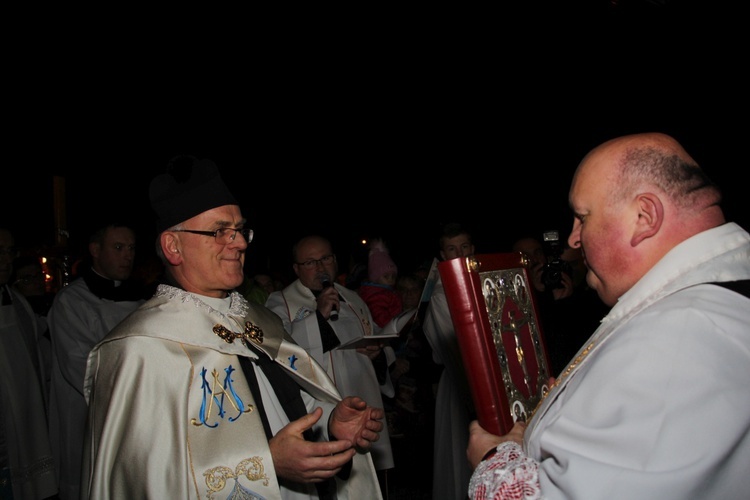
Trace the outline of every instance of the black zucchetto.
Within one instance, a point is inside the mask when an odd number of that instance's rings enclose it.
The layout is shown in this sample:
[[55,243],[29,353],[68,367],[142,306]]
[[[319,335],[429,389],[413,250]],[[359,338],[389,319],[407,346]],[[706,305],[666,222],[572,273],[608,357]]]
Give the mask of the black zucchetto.
[[157,216],[156,229],[158,234],[201,213],[214,208],[226,205],[238,205],[238,203],[224,182],[215,163],[207,159],[199,159],[193,156],[182,155],[174,158],[168,163],[167,172],[159,175],[151,181],[149,192],[151,206]]

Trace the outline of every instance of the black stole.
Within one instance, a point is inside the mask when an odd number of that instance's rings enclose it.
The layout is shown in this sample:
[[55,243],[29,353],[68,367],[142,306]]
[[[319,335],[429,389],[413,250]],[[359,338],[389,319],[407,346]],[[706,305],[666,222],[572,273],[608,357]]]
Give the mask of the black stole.
[[[290,421],[296,420],[306,415],[307,411],[300,393],[300,388],[294,380],[279,366],[263,352],[248,342],[247,347],[257,355],[258,359],[253,359],[243,356],[239,357],[240,363],[258,408],[266,435],[269,440],[273,437],[263,403],[253,364],[256,362],[270,382],[277,397]],[[336,485],[334,477],[315,484],[320,498],[327,500],[336,500]],[[302,433],[306,440],[315,441],[313,431],[309,429]]]

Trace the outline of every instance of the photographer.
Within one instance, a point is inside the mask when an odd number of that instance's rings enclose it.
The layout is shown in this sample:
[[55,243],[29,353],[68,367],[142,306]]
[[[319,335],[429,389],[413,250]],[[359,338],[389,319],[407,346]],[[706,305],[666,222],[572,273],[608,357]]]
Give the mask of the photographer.
[[529,276],[536,290],[540,295],[548,292],[551,300],[559,300],[571,296],[574,290],[571,275],[561,260],[563,250],[559,243],[559,239],[551,240],[558,231],[549,231],[542,234],[547,236],[547,252],[541,240],[532,236],[523,237],[516,240],[512,247],[512,251],[524,253],[529,261]]
[[587,285],[585,281],[585,267],[579,250],[569,248],[557,238],[558,231],[548,231],[542,234],[542,239],[531,236],[519,238],[512,246],[512,251],[524,253],[529,260],[529,276],[535,289],[541,325],[549,354],[551,372],[556,375],[563,370],[596,328],[609,309]]

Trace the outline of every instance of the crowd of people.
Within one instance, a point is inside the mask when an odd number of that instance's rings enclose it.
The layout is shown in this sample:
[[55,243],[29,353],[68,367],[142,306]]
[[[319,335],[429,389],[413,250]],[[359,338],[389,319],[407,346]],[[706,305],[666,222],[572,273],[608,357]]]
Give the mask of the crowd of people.
[[[15,240],[12,229],[0,228],[1,338],[0,499],[153,498],[398,498],[397,487],[410,487],[409,498],[649,498],[740,497],[750,486],[745,469],[750,460],[750,394],[743,384],[750,374],[750,234],[721,214],[721,193],[679,143],[664,134],[635,134],[606,141],[583,158],[572,179],[569,200],[575,216],[570,235],[560,241],[558,280],[550,281],[550,254],[538,237],[521,233],[509,248],[484,250],[524,254],[553,373],[550,390],[534,413],[500,437],[480,427],[440,275],[429,277],[430,263],[476,254],[469,227],[450,221],[435,238],[435,255],[424,255],[427,265],[411,270],[394,261],[384,240],[371,240],[366,259],[341,267],[329,236],[301,233],[288,254],[295,279],[284,280],[281,270],[245,269],[254,231],[212,160],[178,156],[150,183],[149,196],[158,232],[155,255],[137,260],[138,253],[152,253],[129,224],[112,218],[95,229],[69,283],[53,286],[37,255]],[[412,313],[406,326],[392,340],[357,342],[392,326],[404,312]]]

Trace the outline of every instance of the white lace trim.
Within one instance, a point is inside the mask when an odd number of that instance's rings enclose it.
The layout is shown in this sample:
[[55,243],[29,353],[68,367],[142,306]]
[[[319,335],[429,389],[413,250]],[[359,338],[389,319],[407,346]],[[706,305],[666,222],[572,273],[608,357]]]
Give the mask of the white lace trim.
[[517,442],[509,441],[497,446],[495,455],[479,464],[473,473],[470,481],[468,494],[471,500],[500,499],[521,500],[539,500],[545,498],[541,495],[538,473],[539,464],[524,453],[521,446]]
[[228,312],[223,312],[213,307],[202,300],[199,295],[196,295],[179,288],[168,285],[161,284],[156,288],[155,296],[164,296],[170,299],[176,299],[180,300],[184,303],[192,302],[198,308],[206,309],[211,313],[219,315],[226,318],[232,316],[241,318],[245,318],[249,310],[248,302],[237,292],[231,292],[229,296],[230,298],[230,306]]

